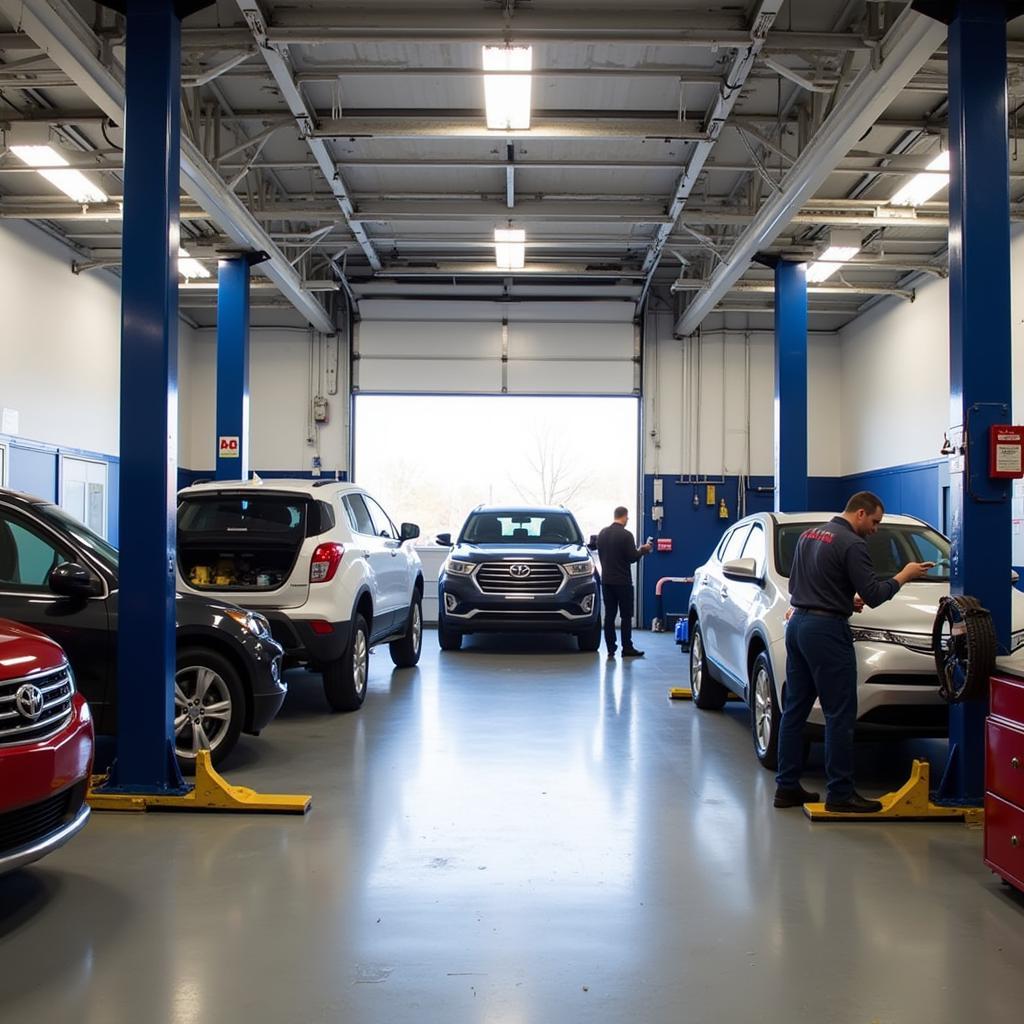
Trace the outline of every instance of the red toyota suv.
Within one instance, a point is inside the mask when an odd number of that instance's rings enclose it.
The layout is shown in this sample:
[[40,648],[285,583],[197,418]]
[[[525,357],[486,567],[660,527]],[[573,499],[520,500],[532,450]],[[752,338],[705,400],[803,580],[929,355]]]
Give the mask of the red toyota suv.
[[73,675],[63,651],[57,643],[33,629],[0,618],[0,874],[31,863],[64,844],[84,826],[90,813],[85,800],[93,756],[93,725],[88,705],[76,690]]

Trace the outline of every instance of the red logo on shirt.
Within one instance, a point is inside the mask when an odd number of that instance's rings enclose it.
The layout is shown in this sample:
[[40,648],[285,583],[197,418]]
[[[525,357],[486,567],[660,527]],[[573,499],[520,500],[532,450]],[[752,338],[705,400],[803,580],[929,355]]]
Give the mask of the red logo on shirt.
[[803,534],[804,538],[829,544],[833,543],[835,535],[827,531],[815,528],[807,531]]

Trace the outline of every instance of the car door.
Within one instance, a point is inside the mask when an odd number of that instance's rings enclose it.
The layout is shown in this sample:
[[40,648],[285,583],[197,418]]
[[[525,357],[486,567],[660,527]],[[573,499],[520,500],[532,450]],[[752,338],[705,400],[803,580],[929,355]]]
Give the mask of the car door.
[[732,528],[719,547],[714,564],[710,565],[701,585],[700,605],[702,610],[701,626],[704,636],[705,649],[709,657],[719,665],[725,665],[727,654],[724,647],[726,636],[723,630],[723,603],[727,599],[731,581],[726,580],[722,574],[722,564],[739,556],[750,528],[750,523],[742,523]]
[[397,625],[402,621],[411,601],[413,579],[407,554],[403,548],[399,529],[375,499],[364,495],[366,503],[378,534],[385,540],[385,547],[390,551],[391,561],[387,583],[390,606],[394,608]]
[[399,532],[390,518],[376,501],[368,495],[363,495],[364,499],[374,525],[377,536],[384,541],[384,547],[389,553],[383,586],[387,603],[387,609],[394,614],[394,626],[398,625],[408,608],[411,595],[408,574],[408,562],[402,550]]
[[385,539],[377,536],[376,529],[363,495],[358,492],[343,496],[343,502],[353,533],[354,543],[360,547],[369,567],[373,590],[374,622],[371,632],[376,635],[388,630],[394,615],[393,607],[388,607],[387,586],[387,577],[393,561],[390,550],[385,545]]
[[[760,582],[729,579],[724,581],[725,591],[721,606],[721,631],[723,656],[726,668],[741,681],[748,682],[747,663],[747,640],[750,625],[757,616],[764,599],[764,588]],[[765,531],[761,523],[755,522],[748,532],[742,549],[736,558],[753,559],[759,579],[764,578],[767,550]]]
[[71,547],[54,532],[28,515],[0,505],[0,616],[33,627],[59,643],[66,653],[76,679],[76,686],[92,707],[99,732],[103,732],[110,700],[111,664],[113,641],[105,596],[75,598],[56,595],[48,586],[49,572],[63,562],[82,562]]

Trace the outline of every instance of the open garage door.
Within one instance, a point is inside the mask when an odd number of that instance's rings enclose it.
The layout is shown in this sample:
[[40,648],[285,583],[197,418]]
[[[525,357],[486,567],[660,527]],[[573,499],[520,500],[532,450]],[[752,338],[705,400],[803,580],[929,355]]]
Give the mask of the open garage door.
[[360,305],[361,320],[353,337],[353,389],[354,393],[632,395],[640,393],[639,334],[633,323],[633,304],[619,301],[569,303],[521,302],[513,303],[479,302],[448,303],[376,300],[363,300]]

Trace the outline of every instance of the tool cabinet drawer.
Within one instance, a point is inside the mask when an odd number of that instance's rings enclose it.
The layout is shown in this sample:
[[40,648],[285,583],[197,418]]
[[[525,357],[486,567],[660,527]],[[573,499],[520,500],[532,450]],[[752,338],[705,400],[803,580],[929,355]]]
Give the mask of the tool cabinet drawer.
[[1017,728],[989,718],[986,724],[986,789],[1015,804],[1024,806],[1024,728]]
[[997,677],[991,677],[990,682],[990,715],[999,717],[1018,724],[1024,727],[1024,681]]
[[988,792],[985,801],[985,863],[1016,887],[1024,889],[1024,810]]

